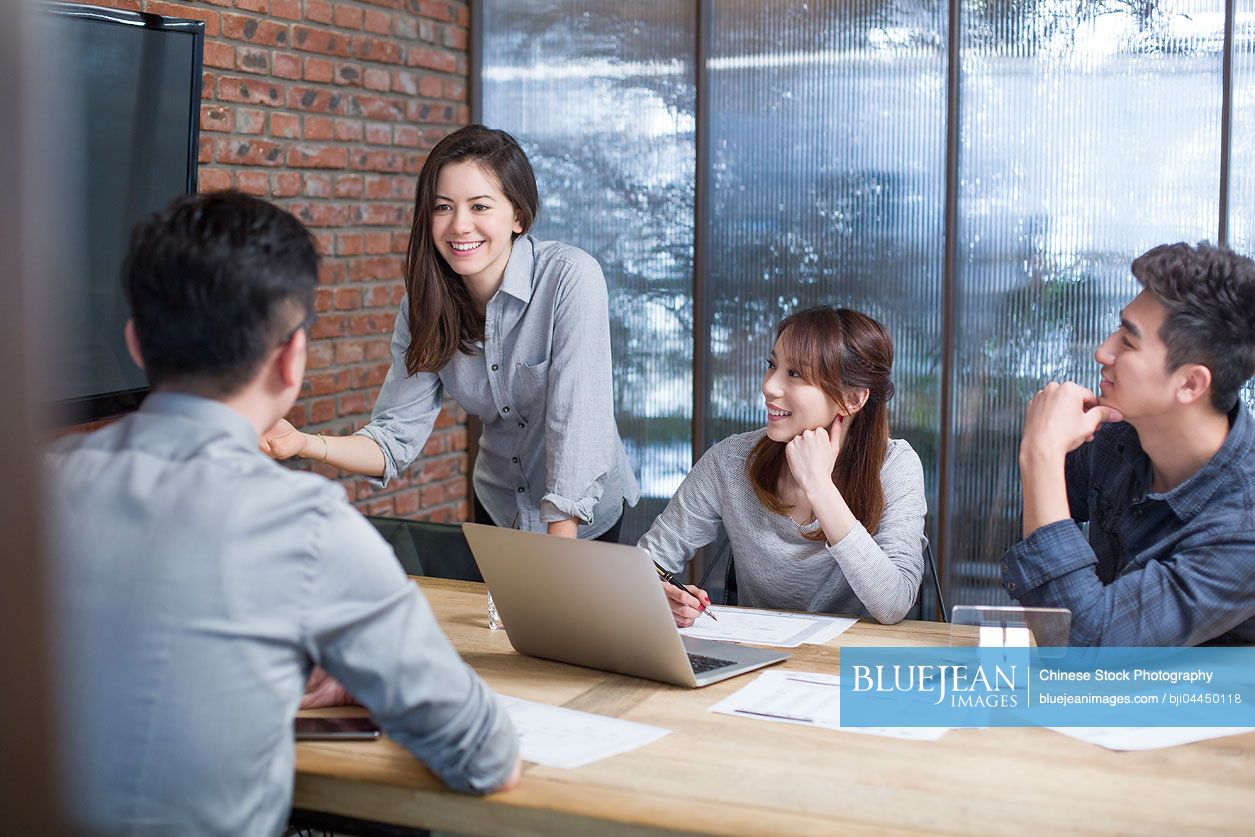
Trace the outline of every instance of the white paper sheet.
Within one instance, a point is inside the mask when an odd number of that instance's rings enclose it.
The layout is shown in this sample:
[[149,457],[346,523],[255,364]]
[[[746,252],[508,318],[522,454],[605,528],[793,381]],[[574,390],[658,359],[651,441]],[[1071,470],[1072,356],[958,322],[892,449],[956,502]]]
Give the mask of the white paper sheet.
[[935,741],[943,735],[949,728],[877,727],[844,728],[840,726],[840,675],[774,670],[761,673],[755,680],[732,695],[711,707],[709,711],[745,718],[770,721],[912,740]]
[[520,755],[523,760],[551,767],[572,769],[649,744],[671,732],[667,729],[535,702],[503,695],[498,695],[520,737]]
[[822,643],[834,638],[856,623],[857,619],[809,614],[784,613],[765,610],[736,608],[711,608],[717,617],[717,621],[702,615],[692,626],[680,629],[681,635],[698,638],[784,647],[796,647],[804,643]]
[[1228,727],[1203,728],[1183,727],[1107,727],[1053,727],[1055,731],[1073,738],[1110,749],[1124,751],[1156,749],[1255,731],[1255,728]]

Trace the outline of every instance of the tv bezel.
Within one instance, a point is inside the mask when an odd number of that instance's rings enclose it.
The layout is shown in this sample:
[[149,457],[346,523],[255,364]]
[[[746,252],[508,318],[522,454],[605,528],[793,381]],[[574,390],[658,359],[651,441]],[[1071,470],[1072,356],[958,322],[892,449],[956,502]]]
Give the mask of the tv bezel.
[[[43,12],[60,16],[86,19],[108,24],[187,34],[193,38],[193,63],[190,89],[188,166],[185,195],[197,192],[199,157],[199,130],[203,76],[203,54],[205,27],[204,21],[64,2],[46,2],[40,5]],[[67,425],[80,424],[108,419],[137,409],[149,391],[148,386],[57,401],[50,405],[57,424]]]

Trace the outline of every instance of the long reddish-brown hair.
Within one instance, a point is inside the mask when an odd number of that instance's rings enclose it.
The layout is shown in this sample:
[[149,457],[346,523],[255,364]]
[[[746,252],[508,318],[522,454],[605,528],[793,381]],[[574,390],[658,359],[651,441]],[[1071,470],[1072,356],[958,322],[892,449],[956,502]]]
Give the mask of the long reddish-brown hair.
[[[852,423],[833,469],[832,480],[855,516],[871,534],[877,531],[885,506],[880,474],[888,448],[887,403],[895,392],[891,378],[894,349],[890,334],[881,323],[857,311],[820,306],[793,313],[777,326],[776,339],[780,352],[805,381],[819,388],[845,411],[856,406],[855,391],[866,388],[870,394],[862,408],[847,420]],[[783,469],[787,467],[785,444],[764,436],[755,446],[747,460],[747,475],[761,503],[777,514],[788,514],[790,509],[776,492]],[[819,531],[805,535],[809,540],[824,540],[825,534]]]
[[478,311],[463,280],[445,261],[436,248],[432,233],[432,220],[438,177],[443,167],[451,163],[474,162],[495,179],[514,211],[523,235],[529,230],[540,208],[533,168],[516,140],[506,132],[472,124],[446,135],[430,152],[417,182],[414,216],[406,264],[407,314],[411,340],[406,352],[406,372],[437,371],[447,365],[457,350],[472,355],[475,341],[484,339],[484,315]]

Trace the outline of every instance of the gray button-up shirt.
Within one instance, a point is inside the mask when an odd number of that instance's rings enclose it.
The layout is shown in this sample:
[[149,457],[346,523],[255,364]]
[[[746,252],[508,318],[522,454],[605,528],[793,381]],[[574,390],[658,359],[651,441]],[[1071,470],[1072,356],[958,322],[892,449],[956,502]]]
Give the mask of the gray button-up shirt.
[[338,484],[281,467],[259,452],[256,432],[242,416],[220,403],[185,395],[154,393],[138,412],[92,434],[61,440],[50,454],[50,532],[55,563],[67,795],[65,804],[83,833],[224,834],[280,834],[287,819],[294,777],[292,720],[312,665],[320,663],[362,701],[385,731],[456,789],[484,792],[505,781],[517,756],[517,740],[511,724],[484,683],[458,657],[438,627],[427,604],[371,525],[351,508]]
[[591,539],[607,531],[619,518],[624,500],[634,506],[640,494],[614,419],[607,288],[597,261],[577,248],[557,242],[542,242],[527,235],[516,238],[500,289],[486,305],[486,333],[482,349],[471,356],[459,352],[437,373],[406,374],[405,354],[411,338],[407,320],[408,301],[402,301],[391,343],[392,361],[368,425],[357,432],[374,440],[383,451],[386,467],[381,486],[415,461],[430,435],[446,389],[467,412],[480,416],[483,427],[474,475],[475,492],[497,525],[543,532],[548,523],[572,517],[579,518],[578,536]]

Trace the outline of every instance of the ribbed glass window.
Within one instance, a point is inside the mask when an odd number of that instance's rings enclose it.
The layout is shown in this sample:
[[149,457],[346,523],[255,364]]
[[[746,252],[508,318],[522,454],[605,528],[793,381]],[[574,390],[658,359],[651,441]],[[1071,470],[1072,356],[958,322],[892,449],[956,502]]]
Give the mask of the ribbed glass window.
[[634,543],[673,494],[691,464],[692,372],[693,365],[692,288],[695,162],[695,8],[686,4],[633,0],[523,3],[489,0],[483,4],[482,122],[515,134],[527,152],[537,175],[542,207],[535,235],[579,246],[600,262],[609,286],[617,421],[642,488],[643,502],[625,516],[622,540]]
[[892,410],[893,434],[909,438],[934,471],[939,422],[940,341],[945,185],[946,12],[944,3],[880,2],[825,4],[786,0],[779,2],[714,2],[710,71],[710,216],[706,236],[709,405],[704,444],[766,424],[760,385],[776,324],[788,314],[816,303],[855,308],[883,321],[895,335],[897,397]]
[[[539,231],[582,246],[601,260],[611,285],[620,422],[650,500],[631,520],[629,538],[643,530],[687,471],[692,451],[765,422],[760,383],[775,324],[792,311],[819,303],[860,308],[890,326],[897,350],[891,432],[911,443],[924,461],[934,535],[951,603],[1003,603],[996,559],[1020,537],[1019,441],[1026,402],[1049,379],[1098,384],[1093,351],[1118,322],[1118,311],[1139,289],[1128,268],[1133,258],[1156,243],[1219,239],[1225,32],[1225,0],[948,0],[890,0],[817,3],[807,0],[695,0],[689,3],[509,2],[486,0],[475,7],[483,22],[483,116],[524,140],[540,175],[546,211]],[[1235,0],[1227,242],[1240,252],[1255,253],[1255,0]],[[694,206],[703,208],[701,229],[693,227]]]
[[953,603],[1008,601],[997,582],[997,557],[1019,538],[1021,498],[1017,454],[1025,404],[1047,380],[1072,380],[1094,388],[1099,374],[1092,352],[1118,322],[1118,310],[1140,290],[1128,267],[1135,255],[1160,242],[1215,240],[1218,232],[1223,29],[1223,3],[1128,3],[1095,1],[1061,7],[1048,3],[963,3],[961,21],[960,140],[954,381],[952,511],[948,554]]
[[[1243,254],[1255,257],[1255,0],[1236,0],[1235,7],[1232,76],[1231,157],[1229,171],[1229,206],[1228,223],[1229,245]],[[1255,383],[1248,383],[1243,392],[1246,404],[1255,410]]]

